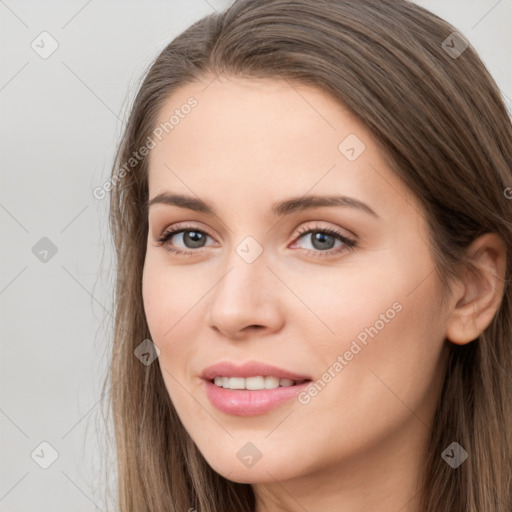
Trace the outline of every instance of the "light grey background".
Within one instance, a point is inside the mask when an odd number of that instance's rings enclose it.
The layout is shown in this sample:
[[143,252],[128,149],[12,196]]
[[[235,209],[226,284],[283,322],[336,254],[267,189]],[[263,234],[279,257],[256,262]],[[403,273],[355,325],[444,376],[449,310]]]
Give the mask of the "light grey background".
[[[204,15],[229,5],[227,0],[162,1],[42,1],[0,0],[0,148],[1,166],[0,199],[1,244],[0,301],[1,320],[0,413],[0,512],[75,511],[107,510],[102,498],[103,476],[99,471],[100,454],[105,451],[96,432],[101,406],[99,400],[110,340],[106,340],[113,272],[107,222],[107,199],[97,200],[92,190],[108,181],[113,154],[140,77],[155,56],[177,34]],[[500,88],[511,112],[512,91],[512,0],[425,0],[417,2],[454,24],[477,49]],[[51,448],[40,443],[47,442],[58,452],[58,458],[45,470],[38,463],[51,462]],[[31,43],[41,53],[50,51],[53,38],[58,44],[57,50],[45,59],[31,47]],[[55,245],[58,252],[45,254],[44,236]],[[44,30],[52,36],[39,36]]]

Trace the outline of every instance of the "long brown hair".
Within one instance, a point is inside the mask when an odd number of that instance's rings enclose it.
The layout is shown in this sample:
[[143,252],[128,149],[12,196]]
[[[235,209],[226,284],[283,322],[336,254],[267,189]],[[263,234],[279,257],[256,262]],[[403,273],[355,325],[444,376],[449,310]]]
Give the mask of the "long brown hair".
[[[512,265],[512,201],[507,193],[512,185],[512,125],[499,89],[470,43],[467,48],[453,26],[414,3],[402,0],[239,0],[224,12],[211,14],[194,23],[163,50],[148,71],[136,97],[113,164],[110,218],[117,262],[115,291],[112,360],[102,393],[113,419],[118,475],[118,507],[123,512],[183,512],[193,508],[199,512],[254,512],[255,500],[251,485],[228,481],[209,466],[182,425],[167,392],[158,364],[144,365],[134,356],[134,349],[150,336],[144,312],[141,285],[148,228],[146,204],[148,200],[147,158],[125,164],[149,140],[162,104],[174,90],[194,81],[219,74],[241,77],[277,78],[318,87],[344,105],[369,128],[395,172],[417,196],[427,210],[431,250],[446,288],[467,264],[465,249],[479,234],[497,232],[506,243],[507,265],[504,295],[495,317],[478,339],[461,347],[450,342],[450,355],[430,441],[429,457],[426,461],[422,510],[433,512],[509,512],[512,508],[512,309],[510,281]],[[453,469],[441,458],[442,451],[455,440],[471,455],[460,467]]]

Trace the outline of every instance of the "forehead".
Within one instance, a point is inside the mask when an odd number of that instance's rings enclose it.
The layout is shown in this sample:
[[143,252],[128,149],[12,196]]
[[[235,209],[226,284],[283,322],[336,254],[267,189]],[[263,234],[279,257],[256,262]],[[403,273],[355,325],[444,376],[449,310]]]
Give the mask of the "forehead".
[[[286,147],[286,156],[291,157],[307,153],[324,153],[327,160],[339,159],[338,145],[344,137],[352,133],[362,141],[371,137],[364,126],[344,106],[316,88],[300,84],[292,84],[283,80],[257,79],[245,79],[218,77],[207,82],[187,84],[174,92],[166,101],[160,111],[157,126],[164,126],[174,116],[172,125],[161,137],[169,142],[159,145],[160,149],[179,149],[186,140],[188,149],[194,144],[200,150],[186,156],[190,159],[201,158],[207,150],[214,150],[219,157],[222,152],[243,158],[260,156],[262,160],[270,155],[276,158]],[[186,107],[192,97],[196,104],[193,108]],[[160,152],[154,151],[152,156]]]
[[405,207],[411,200],[406,189],[391,170],[379,145],[365,126],[347,107],[319,89],[312,86],[279,80],[216,77],[185,85],[168,97],[160,111],[155,127],[159,132],[149,156],[149,177],[150,197],[168,190],[189,194],[193,193],[205,199],[212,197],[222,188],[223,197],[243,207],[264,198],[271,202],[281,197],[313,193],[336,193],[355,196],[369,203],[377,201],[384,205],[388,198],[391,207]]

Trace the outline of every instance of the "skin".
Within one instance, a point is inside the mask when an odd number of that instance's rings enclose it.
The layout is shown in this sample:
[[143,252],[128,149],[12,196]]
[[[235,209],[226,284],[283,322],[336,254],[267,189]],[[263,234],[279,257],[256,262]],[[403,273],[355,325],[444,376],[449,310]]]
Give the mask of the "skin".
[[[417,492],[435,409],[440,394],[449,342],[464,344],[474,339],[492,319],[502,294],[500,276],[504,276],[503,246],[497,236],[485,235],[471,247],[481,263],[483,279],[456,283],[445,306],[441,304],[442,286],[427,241],[425,214],[419,202],[396,177],[371,133],[346,108],[316,88],[274,80],[209,77],[176,90],[162,107],[158,122],[164,122],[193,95],[199,104],[149,152],[149,198],[168,191],[202,198],[214,207],[216,216],[163,204],[153,204],[148,211],[149,230],[143,280],[144,307],[152,339],[160,350],[159,362],[167,390],[182,422],[212,469],[234,482],[252,483],[259,511],[386,511],[419,512]],[[219,412],[207,399],[199,376],[205,367],[222,360],[259,360],[312,376],[315,381],[321,378],[366,327],[372,326],[397,302],[402,307],[365,345],[306,406],[293,399],[270,412],[258,416],[240,417]],[[367,203],[379,217],[351,207],[319,207],[279,218],[271,215],[272,202],[312,193],[320,195],[343,194]],[[333,228],[358,242],[355,248],[325,257],[324,253],[343,244],[339,240],[323,249],[310,234],[297,235],[297,228]],[[179,223],[208,234],[199,250],[178,233],[163,246],[157,242],[163,231]],[[264,252],[249,264],[235,250],[246,236],[253,236]],[[351,133],[365,143],[365,150],[352,162],[337,147]],[[255,465],[246,468],[236,454],[249,441],[263,454]],[[168,250],[171,245],[190,254],[177,256]]]

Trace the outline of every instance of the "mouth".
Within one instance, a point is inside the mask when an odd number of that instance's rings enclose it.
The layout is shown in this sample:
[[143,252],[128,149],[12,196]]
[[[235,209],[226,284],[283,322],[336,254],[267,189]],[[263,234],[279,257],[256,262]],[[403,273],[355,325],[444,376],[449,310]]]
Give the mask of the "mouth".
[[245,377],[221,376],[220,375],[207,380],[211,383],[218,387],[233,390],[247,390],[254,391],[274,389],[280,387],[294,387],[311,381],[311,379],[302,379],[296,380],[285,378],[281,378],[274,376],[265,376],[261,375],[257,376]]
[[[290,385],[279,386],[271,388],[251,389],[238,387],[237,389],[225,388],[215,384],[215,378],[212,380],[203,380],[205,394],[210,402],[216,409],[225,414],[232,416],[254,416],[264,414],[288,403],[307,388],[312,383],[310,379],[294,382]],[[248,380],[250,384],[244,384],[251,387],[251,377],[242,380]],[[263,379],[263,376],[258,376],[254,379]],[[275,386],[276,380],[271,383]]]
[[[243,382],[235,379],[249,379],[250,385],[260,383],[257,379],[269,379],[267,384],[273,387],[278,387],[281,380],[283,380],[285,385],[291,385],[288,381],[297,382],[301,382],[305,380],[312,380],[310,375],[301,374],[276,366],[258,361],[249,361],[239,364],[228,361],[220,361],[204,369],[200,377],[205,380],[219,384],[218,378],[222,378],[224,383],[226,378],[235,385],[239,385]],[[275,379],[279,380],[276,385]],[[217,377],[217,382],[214,381]]]
[[312,382],[312,378],[308,375],[301,374],[269,364],[258,361],[248,361],[240,365],[229,361],[221,361],[204,369],[201,375],[204,387],[204,391],[211,404],[220,411],[226,414],[238,416],[252,416],[265,413],[289,402],[308,386]]

